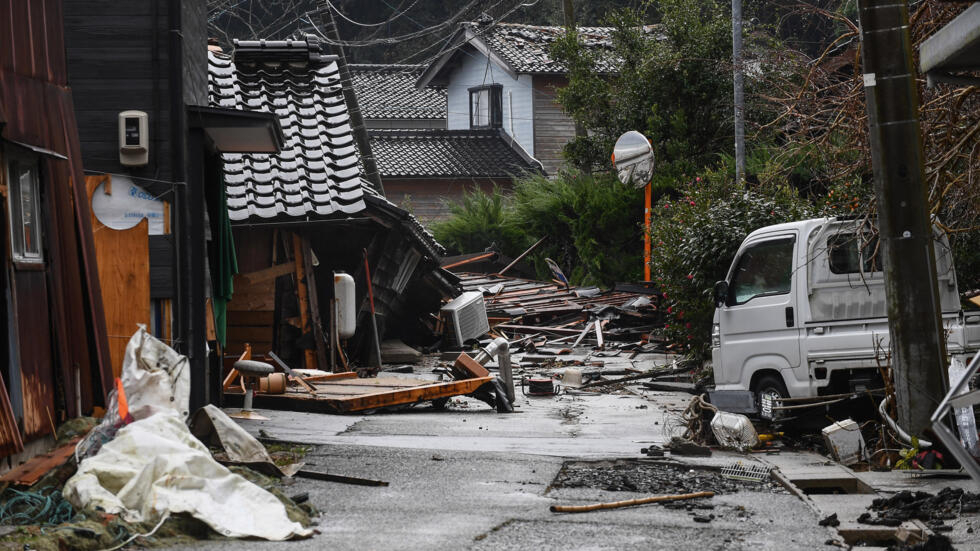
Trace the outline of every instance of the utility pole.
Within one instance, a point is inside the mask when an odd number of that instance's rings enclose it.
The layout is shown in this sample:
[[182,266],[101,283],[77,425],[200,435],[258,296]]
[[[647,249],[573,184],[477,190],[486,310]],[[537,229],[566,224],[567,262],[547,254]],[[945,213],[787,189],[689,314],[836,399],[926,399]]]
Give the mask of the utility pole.
[[572,0],[562,0],[563,8],[564,22],[565,28],[572,31],[575,27],[575,23],[573,3]]
[[[564,20],[564,25],[566,29],[566,32],[571,33],[577,31],[576,26],[574,12],[573,0],[561,0],[562,4]],[[583,124],[577,121],[575,123],[575,133],[576,137],[583,137],[587,135],[587,132]]]
[[742,5],[741,0],[732,0],[732,35],[733,57],[734,120],[736,181],[740,183],[745,180],[745,155],[744,132],[744,78],[742,48]]
[[894,0],[858,0],[862,43],[863,76],[870,127],[872,162],[878,210],[878,220],[892,355],[892,369],[898,409],[898,423],[911,435],[922,436],[929,426],[931,413],[943,398],[947,382],[945,338],[941,321],[932,228],[925,185],[923,150],[918,114],[919,99],[912,60],[907,3]]
[[322,10],[327,14],[321,17],[325,30],[326,35],[334,44],[331,48],[338,56],[338,67],[341,79],[342,88],[354,137],[364,169],[365,178],[372,183],[378,192],[383,196],[385,195],[376,160],[371,147],[369,138],[352,84],[350,73],[336,23],[331,6],[327,5]]

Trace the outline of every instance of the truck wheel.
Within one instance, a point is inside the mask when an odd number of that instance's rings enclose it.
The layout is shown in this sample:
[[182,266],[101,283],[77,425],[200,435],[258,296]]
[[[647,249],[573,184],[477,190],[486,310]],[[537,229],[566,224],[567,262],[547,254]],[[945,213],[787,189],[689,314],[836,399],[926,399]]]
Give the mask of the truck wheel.
[[761,377],[756,381],[754,390],[757,397],[760,415],[764,418],[771,420],[776,417],[775,412],[771,409],[776,399],[788,397],[788,392],[782,380],[777,375],[768,374]]

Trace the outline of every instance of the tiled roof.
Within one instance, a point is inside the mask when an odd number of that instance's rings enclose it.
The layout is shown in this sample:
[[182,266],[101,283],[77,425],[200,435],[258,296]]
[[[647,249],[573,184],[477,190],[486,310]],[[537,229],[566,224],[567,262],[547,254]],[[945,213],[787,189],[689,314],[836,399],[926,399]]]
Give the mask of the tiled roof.
[[321,54],[320,47],[312,37],[305,40],[268,41],[236,41],[235,58],[209,51],[208,83],[210,104],[221,107],[269,112],[278,114],[285,140],[281,153],[275,154],[223,154],[228,211],[232,221],[259,219],[289,219],[358,213],[365,209],[364,196],[374,192],[361,177],[357,151],[350,127],[337,64],[332,58]]
[[447,93],[445,88],[433,86],[417,89],[414,84],[425,67],[420,65],[385,65],[351,64],[350,68],[352,83],[363,116],[368,119],[445,119],[447,115]]
[[[517,73],[542,74],[563,74],[568,70],[564,64],[554,60],[550,54],[550,46],[565,33],[564,27],[552,26],[539,26],[505,23],[497,23],[488,29],[479,23],[465,23],[465,27],[478,37],[497,55],[502,59]],[[579,38],[587,48],[597,54],[599,61],[598,69],[602,72],[614,72],[618,70],[619,60],[612,55],[612,27],[578,27]]]
[[530,157],[499,130],[372,130],[370,134],[371,146],[377,160],[382,177],[511,177],[525,172],[542,170],[539,163]]

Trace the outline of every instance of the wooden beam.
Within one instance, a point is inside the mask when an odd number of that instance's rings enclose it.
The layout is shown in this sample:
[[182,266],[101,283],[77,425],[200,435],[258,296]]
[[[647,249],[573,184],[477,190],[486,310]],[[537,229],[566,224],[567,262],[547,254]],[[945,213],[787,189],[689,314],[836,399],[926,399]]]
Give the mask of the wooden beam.
[[318,368],[322,370],[328,370],[327,354],[320,310],[318,289],[312,259],[313,255],[308,237],[302,236],[302,255],[309,301],[310,310],[309,315],[316,347],[316,356]]
[[276,265],[257,271],[239,275],[245,285],[252,285],[272,281],[281,276],[290,274],[294,272],[295,266],[290,263],[284,263]]
[[[310,305],[306,279],[306,273],[303,260],[303,252],[302,239],[298,233],[292,233],[297,294],[299,302],[303,334],[312,333],[310,318]],[[305,365],[307,369],[317,369],[315,354],[314,350],[306,349],[304,351]]]

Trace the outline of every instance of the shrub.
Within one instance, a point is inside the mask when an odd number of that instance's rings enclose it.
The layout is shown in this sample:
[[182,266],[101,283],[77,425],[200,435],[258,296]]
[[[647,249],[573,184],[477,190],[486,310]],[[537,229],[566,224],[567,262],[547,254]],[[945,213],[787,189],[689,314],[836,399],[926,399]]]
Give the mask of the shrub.
[[458,254],[481,252],[494,245],[502,253],[512,256],[519,254],[529,246],[527,234],[514,220],[513,211],[510,207],[510,199],[497,186],[490,194],[478,188],[465,192],[461,201],[450,205],[450,218],[432,224],[430,228],[438,241],[450,251]]
[[544,261],[545,256],[555,260],[573,284],[610,286],[618,281],[638,280],[642,273],[642,191],[622,184],[611,174],[590,175],[579,172],[560,173],[553,181],[541,175],[527,177],[516,184],[513,204],[515,219],[531,242],[547,234],[548,238],[532,258],[539,276],[550,279],[550,273]]
[[710,352],[710,333],[714,309],[712,294],[714,283],[724,278],[742,240],[752,231],[761,227],[815,216],[815,208],[787,186],[758,185],[748,187],[734,184],[723,172],[713,172],[679,187],[676,196],[662,198],[655,206],[650,230],[653,248],[652,261],[652,277],[664,294],[668,317],[664,330],[668,339],[683,346],[692,355],[704,357]]

